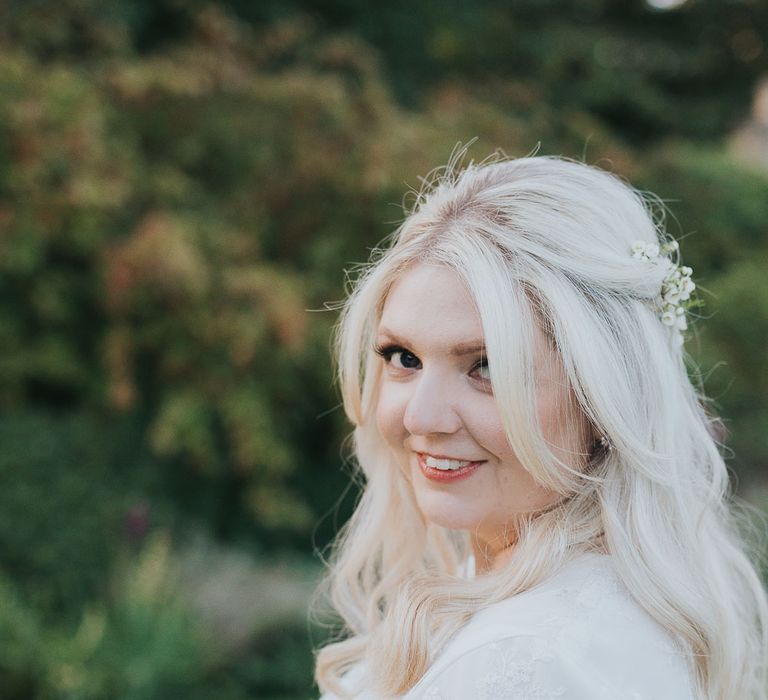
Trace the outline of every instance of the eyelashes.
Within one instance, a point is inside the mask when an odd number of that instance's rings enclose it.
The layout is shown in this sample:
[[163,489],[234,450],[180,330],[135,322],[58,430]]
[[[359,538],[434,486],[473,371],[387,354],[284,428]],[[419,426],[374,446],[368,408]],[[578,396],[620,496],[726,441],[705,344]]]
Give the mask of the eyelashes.
[[[389,365],[397,369],[407,370],[420,368],[421,362],[417,356],[405,348],[399,345],[392,344],[390,345],[378,345],[374,346],[374,351]],[[469,374],[476,375],[476,380],[486,383],[490,383],[490,378],[487,358],[483,355],[472,367]]]
[[399,355],[400,364],[400,368],[405,369],[416,369],[420,363],[418,357],[403,347],[396,345],[389,345],[385,346],[375,346],[374,351],[384,359],[387,364],[391,364],[395,355]]
[[473,368],[473,372],[478,373],[480,380],[485,383],[490,383],[490,379],[489,368],[487,358],[483,357],[482,359],[477,362]]

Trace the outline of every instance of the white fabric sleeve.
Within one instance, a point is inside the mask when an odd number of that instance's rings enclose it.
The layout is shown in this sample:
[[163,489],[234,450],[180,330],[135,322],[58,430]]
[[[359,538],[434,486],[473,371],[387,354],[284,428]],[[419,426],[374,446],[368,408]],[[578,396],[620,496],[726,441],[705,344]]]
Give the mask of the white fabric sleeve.
[[435,678],[430,672],[406,697],[421,700],[614,700],[634,697],[613,687],[591,666],[573,662],[543,638],[532,636],[515,636],[485,644],[465,653],[442,669],[436,669]]

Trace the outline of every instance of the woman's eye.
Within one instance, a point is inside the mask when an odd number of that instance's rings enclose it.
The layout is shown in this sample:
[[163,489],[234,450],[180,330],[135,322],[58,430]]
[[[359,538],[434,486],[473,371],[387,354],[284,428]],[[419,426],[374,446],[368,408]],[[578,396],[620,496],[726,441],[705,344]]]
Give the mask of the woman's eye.
[[413,354],[405,350],[399,350],[393,352],[390,356],[390,362],[397,367],[408,369],[414,369],[419,367],[420,363],[419,359]]
[[420,361],[417,356],[401,347],[392,346],[390,347],[376,348],[376,352],[384,359],[386,363],[391,365],[398,369],[418,369],[420,366]]
[[481,380],[486,382],[490,382],[490,374],[488,365],[487,361],[483,360],[478,363],[473,370],[473,373]]

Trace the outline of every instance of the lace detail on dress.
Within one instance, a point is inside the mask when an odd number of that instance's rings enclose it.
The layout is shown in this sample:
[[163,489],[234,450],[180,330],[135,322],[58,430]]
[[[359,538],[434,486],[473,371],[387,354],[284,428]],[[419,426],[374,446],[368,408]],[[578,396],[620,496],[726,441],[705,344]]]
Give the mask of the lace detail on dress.
[[565,697],[567,690],[558,680],[558,659],[546,640],[534,637],[523,637],[494,642],[480,647],[461,659],[458,664],[449,668],[443,675],[420,696],[421,700],[454,700],[468,698],[475,700],[555,700]]
[[589,642],[594,630],[589,621],[608,606],[612,607],[610,614],[613,620],[621,618],[630,623],[632,616],[624,606],[611,605],[628,594],[625,587],[613,570],[603,562],[597,562],[587,573],[568,585],[564,585],[552,592],[552,597],[561,604],[552,606],[540,623],[544,635],[571,649],[580,649]]
[[537,681],[537,672],[544,670],[542,667],[556,659],[543,640],[531,639],[530,658],[521,658],[519,650],[503,646],[497,643],[489,645],[489,650],[493,651],[496,657],[493,670],[478,679],[476,683],[477,696],[479,700],[552,700],[563,696],[567,690],[563,687],[545,688]]

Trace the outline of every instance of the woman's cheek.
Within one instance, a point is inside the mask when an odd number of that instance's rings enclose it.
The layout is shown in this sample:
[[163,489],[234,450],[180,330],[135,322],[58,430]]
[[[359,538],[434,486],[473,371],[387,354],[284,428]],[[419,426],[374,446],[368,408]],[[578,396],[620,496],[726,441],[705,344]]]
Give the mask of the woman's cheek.
[[405,406],[405,397],[393,387],[384,382],[380,388],[378,403],[376,409],[376,422],[379,433],[390,446],[395,448],[401,447],[406,436],[403,421]]
[[496,457],[503,459],[510,453],[511,449],[495,399],[491,396],[482,396],[473,401],[466,401],[464,415],[464,423],[467,430],[482,448]]

